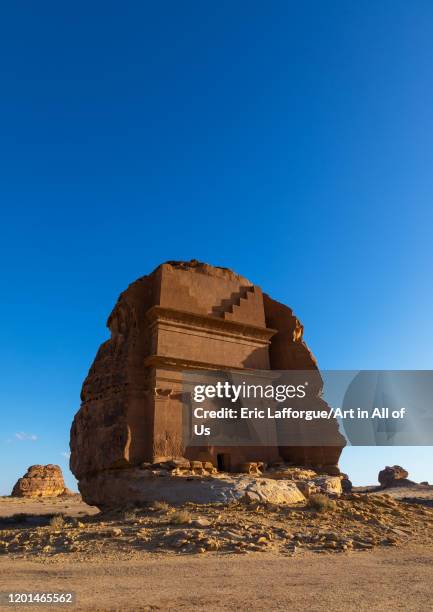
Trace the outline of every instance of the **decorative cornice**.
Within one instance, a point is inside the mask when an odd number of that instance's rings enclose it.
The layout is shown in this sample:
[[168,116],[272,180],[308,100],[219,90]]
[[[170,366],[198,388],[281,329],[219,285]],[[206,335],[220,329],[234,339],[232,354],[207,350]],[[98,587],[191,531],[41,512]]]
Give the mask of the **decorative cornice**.
[[144,360],[144,367],[164,368],[176,371],[198,371],[202,370],[213,371],[229,371],[243,373],[246,377],[251,376],[258,378],[274,379],[280,376],[279,372],[275,372],[272,370],[261,370],[231,366],[200,361],[156,355],[151,355]]
[[277,333],[277,330],[234,321],[230,321],[208,315],[198,314],[172,308],[158,306],[154,306],[146,312],[146,317],[151,326],[161,322],[176,327],[180,327],[193,330],[206,330],[219,335],[232,337],[253,339],[268,344],[271,337]]

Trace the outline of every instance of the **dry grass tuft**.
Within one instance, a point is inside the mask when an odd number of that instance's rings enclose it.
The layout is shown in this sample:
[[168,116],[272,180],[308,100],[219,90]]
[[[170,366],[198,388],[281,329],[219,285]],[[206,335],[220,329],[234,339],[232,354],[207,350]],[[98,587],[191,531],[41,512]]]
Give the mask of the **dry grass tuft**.
[[190,523],[192,519],[190,513],[184,510],[178,510],[173,513],[170,518],[170,522],[173,524],[177,524],[177,525]]
[[337,506],[336,502],[327,496],[323,494],[317,493],[318,494],[313,494],[309,496],[308,503],[308,507],[311,508],[320,513],[333,512],[336,510]]
[[64,526],[65,522],[64,520],[64,516],[60,514],[56,515],[55,515],[50,519],[49,524],[49,528],[52,530],[61,530]]
[[168,503],[164,501],[154,501],[152,505],[152,510],[160,512],[166,512],[168,511],[170,507]]
[[127,509],[122,512],[122,516],[123,520],[128,521],[132,521],[137,519],[137,509],[133,508],[128,508],[130,509]]

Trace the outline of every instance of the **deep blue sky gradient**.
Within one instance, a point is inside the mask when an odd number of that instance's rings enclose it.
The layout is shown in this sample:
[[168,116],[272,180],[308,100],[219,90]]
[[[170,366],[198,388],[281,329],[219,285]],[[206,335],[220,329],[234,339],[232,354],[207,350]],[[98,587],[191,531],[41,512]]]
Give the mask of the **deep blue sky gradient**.
[[[70,421],[79,406],[79,389],[99,345],[107,336],[105,321],[121,289],[165,260],[194,258],[235,269],[278,299],[290,305],[305,325],[305,337],[323,369],[432,369],[433,291],[431,244],[433,188],[433,5],[429,1],[333,2],[273,2],[252,2],[23,2],[3,4],[0,25],[0,196],[2,219],[0,228],[2,341],[0,356],[1,456],[0,493],[6,493],[30,463],[60,463],[66,471]],[[371,483],[385,463],[401,463],[419,480],[433,480],[433,449],[351,449],[344,451],[342,466],[357,483]],[[17,439],[19,432],[37,436],[36,440]]]

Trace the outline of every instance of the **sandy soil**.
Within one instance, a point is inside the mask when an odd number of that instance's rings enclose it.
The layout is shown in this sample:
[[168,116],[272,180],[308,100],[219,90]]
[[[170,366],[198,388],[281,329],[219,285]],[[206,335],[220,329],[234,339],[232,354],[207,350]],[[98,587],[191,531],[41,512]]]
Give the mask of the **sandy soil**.
[[[147,509],[127,514],[98,515],[98,509],[87,506],[78,498],[31,500],[0,498],[0,535],[8,545],[0,553],[0,592],[76,592],[75,605],[45,609],[104,610],[264,610],[268,611],[299,609],[315,611],[433,610],[433,509],[424,491],[407,489],[401,493],[394,491],[391,498],[374,492],[339,499],[336,510],[324,514],[313,512],[308,507],[282,508],[231,506],[225,507],[188,507],[193,520],[188,524],[173,524],[174,509]],[[57,530],[49,526],[50,515],[64,513],[66,523]],[[177,535],[192,537],[181,549],[176,543]],[[217,552],[203,546],[216,540],[220,543]],[[339,533],[333,550],[327,535]],[[204,527],[195,524],[200,517],[208,523]],[[27,610],[33,607],[19,605],[18,609]],[[394,501],[406,497],[410,502]]]
[[433,550],[422,546],[404,548],[351,553],[343,555],[316,555],[312,553],[288,558],[258,553],[249,556],[229,555],[222,557],[216,554],[197,557],[168,557],[156,554],[146,554],[139,560],[130,561],[126,560],[110,564],[96,561],[81,563],[66,560],[45,562],[17,560],[12,564],[5,558],[0,559],[0,590],[75,591],[77,595],[76,610],[288,610],[301,608],[305,610],[423,610],[433,610]]
[[88,505],[82,501],[81,496],[77,494],[69,497],[45,498],[35,498],[35,499],[11,497],[8,496],[0,497],[0,519],[4,517],[9,517],[15,514],[25,513],[29,515],[40,516],[58,513],[63,513],[69,516],[73,516],[77,517],[82,516],[94,515],[98,513],[99,509],[93,506]]
[[353,490],[360,493],[366,493],[380,495],[385,494],[395,499],[403,501],[423,501],[427,505],[433,506],[433,485],[419,485],[417,484],[413,486],[396,486],[383,489],[374,486],[370,487],[357,487]]

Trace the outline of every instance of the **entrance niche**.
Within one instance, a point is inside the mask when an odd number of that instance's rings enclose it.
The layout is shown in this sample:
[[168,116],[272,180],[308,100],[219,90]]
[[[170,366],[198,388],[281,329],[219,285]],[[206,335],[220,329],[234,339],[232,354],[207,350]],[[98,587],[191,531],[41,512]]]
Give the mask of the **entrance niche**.
[[230,465],[231,463],[230,458],[230,454],[228,453],[221,453],[217,454],[217,466],[219,471],[223,471],[228,472],[230,471]]

